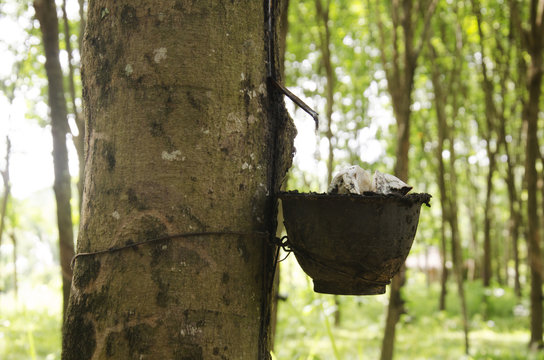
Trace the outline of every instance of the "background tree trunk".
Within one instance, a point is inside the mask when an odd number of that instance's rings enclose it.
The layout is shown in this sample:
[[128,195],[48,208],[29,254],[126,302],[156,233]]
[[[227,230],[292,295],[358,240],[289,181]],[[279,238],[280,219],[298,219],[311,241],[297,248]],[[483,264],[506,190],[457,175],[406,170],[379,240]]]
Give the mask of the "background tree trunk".
[[528,224],[527,234],[528,256],[531,277],[530,306],[530,327],[531,331],[530,346],[539,348],[543,347],[543,308],[542,301],[543,295],[542,291],[543,271],[541,255],[541,241],[537,183],[538,177],[536,166],[539,155],[537,132],[538,133],[539,108],[542,89],[544,38],[542,34],[544,30],[544,0],[531,0],[529,4],[529,16],[527,28],[522,27],[521,12],[516,1],[509,1],[510,9],[514,28],[521,47],[520,52],[526,50],[530,57],[528,65],[524,59],[520,57],[519,72],[526,71],[527,100],[523,99],[523,120],[526,126],[525,169],[525,184],[528,196],[526,209]]
[[329,25],[329,18],[330,0],[326,0],[325,7],[322,3],[322,0],[315,0],[316,13],[317,17],[317,23],[323,27],[319,29],[319,35],[321,55],[321,61],[325,71],[326,85],[325,93],[326,103],[325,116],[326,114],[327,127],[325,131],[325,135],[328,141],[327,175],[327,187],[332,181],[332,175],[334,164],[334,155],[333,140],[334,136],[332,132],[332,117],[334,105],[334,91],[336,80],[331,58],[330,45],[331,47],[331,37]]
[[[81,113],[77,106],[76,101],[75,74],[72,51],[70,25],[66,8],[66,0],[63,0],[62,5],[64,36],[64,41],[66,50],[68,57],[68,67],[69,71],[68,76],[68,82],[70,98],[71,109],[78,131],[77,135],[72,134],[72,139],[78,155],[78,159],[79,173],[77,185],[78,191],[78,209],[81,213],[81,205],[83,194],[84,170],[84,141],[85,135],[84,122],[82,119]],[[80,28],[80,34],[78,35],[78,39],[82,37],[83,33]],[[80,19],[83,28],[85,21]],[[83,16],[81,10],[80,17]],[[79,7],[83,7],[81,3]]]
[[[468,317],[464,287],[463,266],[463,259],[458,220],[457,174],[455,164],[456,160],[455,145],[456,140],[454,124],[458,116],[460,104],[458,100],[458,94],[463,92],[460,79],[463,68],[462,48],[463,38],[460,23],[456,21],[453,34],[447,34],[446,29],[442,26],[439,37],[444,43],[442,47],[446,49],[453,48],[446,56],[451,60],[452,65],[443,65],[438,56],[434,46],[430,44],[431,78],[434,94],[437,121],[438,137],[437,156],[439,164],[439,176],[438,180],[441,200],[443,225],[449,224],[453,267],[460,303],[464,333],[465,353],[469,354],[469,334]],[[446,175],[444,158],[445,142],[450,146],[446,149],[449,153],[449,171]],[[459,18],[459,10],[455,6],[455,16]],[[441,298],[440,306],[444,306],[445,299]],[[447,106],[451,109],[447,114]],[[449,43],[447,39],[452,39]]]
[[[446,121],[445,106],[447,102],[442,90],[439,69],[433,66],[431,74],[431,80],[433,84],[435,99],[436,116],[438,121],[437,127],[438,131],[438,140],[436,154],[438,165],[438,185],[440,194],[441,216],[441,248],[442,262],[441,285],[441,289],[439,301],[439,310],[445,310],[447,290],[447,279],[448,275],[447,268],[447,250],[446,225],[450,217],[449,213],[451,210],[448,205],[449,203],[446,188],[446,173],[443,155],[445,149],[444,144],[447,136],[446,131],[447,125]],[[431,45],[430,50],[431,60],[434,64],[436,61],[436,50]]]
[[66,102],[64,94],[63,75],[59,59],[59,37],[57,11],[54,0],[35,0],[34,5],[36,16],[40,23],[46,60],[45,67],[48,80],[48,99],[50,110],[53,147],[54,175],[55,173],[54,189],[57,206],[57,218],[59,235],[60,257],[63,285],[63,307],[65,315],[68,302],[72,277],[71,260],[74,255],[73,227],[70,201],[71,197],[71,180],[68,165],[67,139],[68,127]]
[[[190,237],[179,237],[114,252],[79,257],[75,263],[73,288],[64,329],[63,359],[134,358],[161,358],[211,359],[216,357],[249,359],[268,358],[273,249],[263,232],[275,234],[275,203],[271,202],[291,161],[294,130],[276,90],[267,86],[265,14],[268,2],[218,2],[212,1],[142,2],[110,1],[90,2],[83,58],[84,101],[86,105],[86,172],[78,252],[90,252],[180,233],[198,233]],[[276,20],[283,4],[276,0]]]
[[[392,1],[390,6],[392,26],[390,43],[386,45],[388,39],[379,9],[379,5],[375,3],[380,39],[382,64],[386,74],[388,88],[397,125],[396,158],[394,173],[400,180],[408,181],[410,137],[410,124],[412,93],[415,73],[418,58],[428,38],[431,17],[436,7],[437,1],[419,2],[414,6],[412,0],[403,0],[399,1]],[[390,288],[390,295],[381,352],[381,360],[392,360],[394,352],[394,344],[396,325],[404,309],[403,301],[401,297],[401,289],[405,281],[405,269],[403,264],[402,270],[392,280]],[[420,14],[423,14],[419,41],[414,41],[415,30],[418,26]],[[392,51],[390,61],[387,60],[386,50],[392,46]],[[398,34],[403,34],[400,40]]]
[[528,195],[527,206],[528,228],[528,255],[531,274],[531,344],[540,348],[543,346],[543,324],[542,285],[543,277],[542,270],[540,226],[539,221],[537,200],[538,198],[536,165],[538,153],[538,141],[537,137],[538,127],[538,113],[541,88],[542,68],[542,63],[541,52],[536,58],[533,54],[531,63],[529,69],[528,83],[529,89],[529,99],[525,113],[527,124],[526,165],[525,178],[526,176]]
[[[321,55],[321,62],[325,71],[326,85],[325,94],[326,102],[325,109],[326,125],[325,136],[328,141],[327,176],[326,187],[332,182],[334,165],[334,146],[333,142],[334,136],[332,132],[332,117],[334,105],[334,91],[336,79],[332,63],[330,47],[331,45],[331,35],[329,23],[330,0],[326,0],[324,6],[321,0],[315,0],[315,4],[317,20],[320,27],[319,32],[319,36]],[[340,301],[340,297],[335,294],[334,299],[336,307],[334,314],[334,325],[339,325],[341,320]]]
[[[493,209],[492,199],[493,191],[493,177],[496,169],[498,145],[492,146],[494,138],[498,112],[497,108],[493,99],[494,91],[493,84],[488,74],[488,69],[485,61],[481,61],[482,85],[485,101],[485,125],[486,131],[481,135],[486,141],[486,149],[489,162],[486,184],[486,192],[484,212],[484,233],[482,277],[484,287],[489,287],[492,279],[492,236],[491,231],[492,227]],[[472,0],[473,11],[477,20],[480,50],[483,58],[487,55],[484,46],[484,36],[482,28],[481,10],[478,2]],[[482,125],[478,127],[484,128]],[[497,270],[497,276],[499,271]]]

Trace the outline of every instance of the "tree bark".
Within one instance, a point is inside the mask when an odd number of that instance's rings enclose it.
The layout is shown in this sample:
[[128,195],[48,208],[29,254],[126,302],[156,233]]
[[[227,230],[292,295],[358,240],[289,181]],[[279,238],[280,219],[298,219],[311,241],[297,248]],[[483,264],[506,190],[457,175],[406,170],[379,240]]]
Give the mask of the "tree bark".
[[52,135],[53,139],[53,157],[55,178],[54,183],[54,189],[57,207],[57,217],[59,236],[60,257],[63,285],[63,313],[66,313],[72,277],[72,272],[70,263],[74,253],[73,227],[70,201],[71,197],[71,180],[68,165],[67,139],[68,127],[66,102],[64,94],[63,75],[59,59],[59,38],[57,11],[54,0],[35,0],[34,5],[37,18],[40,24],[46,60],[45,67],[48,80],[48,101],[50,109]]
[[[162,241],[149,242],[117,251],[78,257],[75,263],[74,280],[64,332],[63,359],[142,358],[167,359],[268,358],[274,248],[268,242],[275,234],[275,195],[292,158],[294,130],[285,110],[282,98],[267,80],[266,1],[229,2],[203,1],[158,2],[146,0],[140,2],[104,0],[89,3],[87,28],[84,41],[83,74],[86,132],[86,171],[78,252],[93,252],[163,237]],[[279,20],[282,3],[276,0],[275,18]],[[275,64],[279,64],[278,41],[274,41]],[[195,236],[171,236],[190,233]]]

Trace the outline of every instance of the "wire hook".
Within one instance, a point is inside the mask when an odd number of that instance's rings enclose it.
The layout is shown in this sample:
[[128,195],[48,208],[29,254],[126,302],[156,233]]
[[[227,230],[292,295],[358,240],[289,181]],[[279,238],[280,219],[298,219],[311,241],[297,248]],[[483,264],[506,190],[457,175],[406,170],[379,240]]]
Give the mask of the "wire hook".
[[272,4],[273,0],[269,0],[268,3],[268,62],[268,77],[274,86],[297,105],[311,116],[314,120],[316,129],[319,129],[319,114],[284,86],[278,81],[275,72],[274,42],[275,28],[275,24],[273,14],[273,8]]

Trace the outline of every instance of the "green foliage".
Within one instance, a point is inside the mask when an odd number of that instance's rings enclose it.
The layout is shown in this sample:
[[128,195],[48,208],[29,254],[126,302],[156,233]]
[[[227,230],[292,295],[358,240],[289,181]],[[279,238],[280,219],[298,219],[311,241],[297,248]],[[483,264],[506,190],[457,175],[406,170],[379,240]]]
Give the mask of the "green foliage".
[[[61,300],[60,282],[55,284],[37,285],[33,288],[23,287],[18,299],[14,299],[14,292],[12,291],[0,295],[0,303],[2,307],[2,312],[0,318],[0,358],[7,360],[43,359],[48,360],[60,359],[61,345]],[[26,298],[24,306],[21,302],[21,296],[29,297],[33,299]]]
[[[472,329],[470,335],[473,349],[469,357],[464,357],[463,330],[459,312],[458,297],[452,284],[449,294],[447,310],[442,312],[438,311],[439,286],[435,283],[429,286],[423,273],[410,271],[403,294],[406,301],[406,312],[397,328],[396,359],[471,359],[475,360],[530,359],[544,359],[544,355],[532,354],[527,347],[529,337],[525,309],[519,303],[511,289],[496,287],[485,290],[479,282],[467,282],[467,299]],[[293,257],[282,263],[280,293],[287,296],[287,301],[280,301],[274,354],[277,359],[379,359],[387,295],[354,297],[340,296],[341,325],[336,327],[328,327],[333,321],[334,301],[331,295],[313,293],[311,282],[296,264]]]

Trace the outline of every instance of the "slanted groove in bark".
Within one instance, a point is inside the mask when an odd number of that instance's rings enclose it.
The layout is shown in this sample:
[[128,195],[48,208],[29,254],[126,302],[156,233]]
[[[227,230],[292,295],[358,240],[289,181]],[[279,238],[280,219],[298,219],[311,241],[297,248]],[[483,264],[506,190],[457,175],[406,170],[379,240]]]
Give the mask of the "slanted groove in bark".
[[[103,0],[90,3],[84,45],[83,68],[86,132],[86,177],[78,251],[94,251],[169,234],[197,231],[269,231],[272,226],[272,199],[291,160],[294,131],[279,94],[271,94],[266,81],[266,43],[264,37],[264,5],[258,2],[177,1],[160,3]],[[269,283],[273,249],[262,237],[224,235],[177,239],[99,257],[86,257],[77,260],[68,318],[64,330],[63,359],[137,358],[141,357],[182,359],[235,358],[253,359],[266,357],[265,348],[269,346],[267,330],[261,327],[269,324]]]

